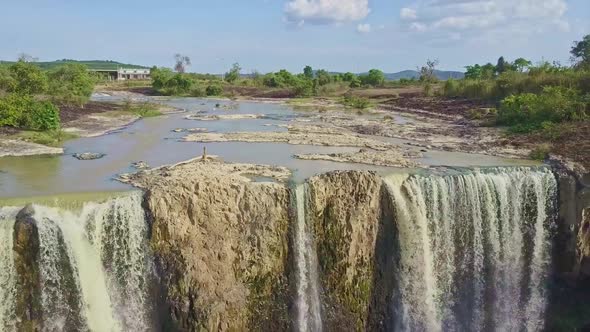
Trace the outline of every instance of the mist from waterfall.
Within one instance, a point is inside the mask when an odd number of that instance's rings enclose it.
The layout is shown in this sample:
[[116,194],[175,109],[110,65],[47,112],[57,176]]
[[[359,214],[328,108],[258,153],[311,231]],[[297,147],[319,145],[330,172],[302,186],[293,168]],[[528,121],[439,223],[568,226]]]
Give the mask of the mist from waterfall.
[[394,303],[402,303],[392,308],[397,331],[455,331],[459,330],[536,331],[543,329],[547,294],[546,284],[550,263],[551,241],[551,229],[553,225],[557,182],[550,170],[525,168],[509,169],[500,168],[457,175],[419,175],[409,176],[395,175],[385,178],[384,182],[391,197],[399,239],[400,252],[397,257],[397,278],[399,283]]
[[294,229],[294,245],[296,281],[296,326],[297,330],[303,332],[310,331],[317,332],[322,331],[321,308],[317,257],[313,243],[313,239],[307,225],[306,210],[306,185],[301,184],[296,187],[295,193],[296,205],[296,212],[297,216]]
[[[59,208],[34,205],[34,216],[39,234],[40,252],[37,264],[40,272],[41,303],[44,331],[80,330],[103,331],[145,331],[151,329],[150,306],[148,302],[148,281],[150,270],[147,242],[147,225],[141,204],[142,198],[141,193],[137,192],[111,199],[102,203],[85,203],[81,210],[75,212]],[[16,213],[14,208],[0,208],[0,263],[4,267],[13,265],[12,249],[13,231]],[[6,313],[14,312],[14,294],[9,293],[15,286],[16,273],[13,268],[12,272],[0,271],[0,285],[10,285],[0,291],[0,298],[5,299],[0,306],[0,321],[8,331],[13,330],[6,322],[15,321]]]

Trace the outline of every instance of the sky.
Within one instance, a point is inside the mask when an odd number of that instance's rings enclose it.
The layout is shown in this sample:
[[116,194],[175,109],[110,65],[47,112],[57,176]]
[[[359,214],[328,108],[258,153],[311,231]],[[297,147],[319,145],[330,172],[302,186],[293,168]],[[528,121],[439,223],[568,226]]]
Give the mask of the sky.
[[462,70],[467,64],[495,62],[500,55],[509,60],[522,56],[535,62],[546,60],[569,64],[569,50],[573,42],[590,33],[590,0],[213,0],[100,0],[0,0],[0,60],[15,60],[21,52],[46,61],[66,58],[83,60],[108,59],[128,63],[172,67],[176,52],[189,56],[193,62],[190,71],[216,73],[227,71],[231,64],[238,62],[246,73],[254,71],[266,72],[284,69],[299,73],[306,64],[320,70],[361,72],[376,68],[391,73],[424,65],[427,59],[438,59],[440,70]]

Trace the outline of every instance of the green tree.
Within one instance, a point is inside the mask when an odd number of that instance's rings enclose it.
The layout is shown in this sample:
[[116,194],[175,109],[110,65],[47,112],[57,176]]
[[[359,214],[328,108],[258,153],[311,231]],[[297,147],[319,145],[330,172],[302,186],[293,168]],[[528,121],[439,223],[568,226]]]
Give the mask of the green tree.
[[532,66],[532,62],[526,59],[523,58],[519,58],[514,61],[513,65],[516,70],[520,72],[524,72],[525,71]]
[[240,63],[234,63],[232,66],[232,67],[228,73],[226,73],[225,78],[226,81],[232,83],[236,81],[240,76],[241,69],[242,69],[239,64]]
[[343,74],[342,80],[348,82],[352,82],[355,78],[357,76],[350,72],[346,72],[348,73]]
[[510,70],[510,63],[505,60],[503,56],[501,56],[498,60],[496,65],[495,70],[497,74],[501,74],[509,70]]
[[355,77],[354,75],[350,81],[350,87],[353,88],[358,88],[362,86],[362,83],[361,78],[355,75]]
[[583,37],[583,41],[576,41],[571,49],[570,53],[572,54],[572,60],[576,62],[577,67],[586,69],[590,69],[590,34]]
[[19,61],[9,67],[9,72],[14,80],[14,84],[9,92],[12,92],[24,94],[41,94],[46,92],[48,87],[48,82],[47,75],[37,66],[35,64],[23,61]]
[[385,80],[385,76],[383,72],[377,69],[371,69],[368,73],[367,75],[361,75],[360,79],[363,85],[368,85],[376,87],[377,86],[381,86],[384,84]]
[[488,63],[481,67],[481,78],[484,79],[493,79],[495,75],[496,70],[496,66],[490,63]]
[[49,80],[49,94],[59,103],[83,105],[88,101],[94,88],[95,81],[93,76],[89,73],[88,68],[84,65],[72,63],[60,66],[49,72],[48,76]]
[[307,67],[306,65],[303,71],[304,75],[307,79],[313,79],[314,75],[312,67],[308,65]]
[[331,82],[331,78],[329,73],[325,70],[321,69],[323,70],[318,70],[316,73],[316,77],[318,81],[318,84],[321,86],[329,84]]
[[468,79],[480,79],[482,76],[482,67],[478,64],[476,64],[472,66],[466,66],[465,78]]

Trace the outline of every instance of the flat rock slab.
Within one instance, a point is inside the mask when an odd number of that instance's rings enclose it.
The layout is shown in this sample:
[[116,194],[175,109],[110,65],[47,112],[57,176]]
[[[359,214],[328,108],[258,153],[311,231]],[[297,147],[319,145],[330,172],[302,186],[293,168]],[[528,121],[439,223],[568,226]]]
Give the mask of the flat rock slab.
[[0,157],[15,156],[47,155],[54,155],[63,154],[64,150],[62,148],[54,147],[50,147],[30,142],[23,141],[19,140],[5,139],[0,138]]
[[102,153],[94,153],[86,152],[84,153],[75,153],[73,156],[73,157],[78,159],[79,160],[83,160],[85,161],[90,160],[94,160],[102,158],[106,155]]

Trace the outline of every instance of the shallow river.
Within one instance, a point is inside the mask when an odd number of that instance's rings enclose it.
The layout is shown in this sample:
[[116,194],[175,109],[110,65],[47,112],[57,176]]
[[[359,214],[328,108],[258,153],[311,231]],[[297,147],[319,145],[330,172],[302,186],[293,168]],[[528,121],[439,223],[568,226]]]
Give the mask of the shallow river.
[[[284,143],[247,143],[235,142],[213,143],[181,142],[181,138],[188,133],[175,133],[173,129],[205,128],[210,132],[267,131],[285,131],[280,125],[286,125],[295,117],[304,117],[313,114],[314,110],[304,110],[286,105],[245,102],[236,102],[197,99],[193,98],[171,98],[157,101],[185,110],[185,112],[140,120],[125,128],[100,137],[74,139],[64,144],[65,154],[60,156],[0,157],[0,197],[15,197],[44,196],[66,193],[97,192],[126,190],[130,187],[112,179],[118,174],[136,171],[131,166],[132,162],[143,161],[153,167],[180,162],[201,155],[205,146],[209,155],[216,155],[228,162],[256,163],[285,166],[293,170],[295,182],[321,172],[343,169],[373,170],[383,173],[396,172],[394,168],[323,161],[307,161],[293,158],[293,154],[312,153],[329,153],[357,151],[359,147],[330,147],[299,145],[291,145]],[[503,166],[531,164],[527,162],[480,155],[435,151],[428,151],[419,161],[426,165],[434,165],[464,167],[483,166]],[[208,121],[186,120],[185,116],[196,113],[209,115],[220,114],[265,114],[263,119],[251,119]],[[83,161],[74,158],[72,154],[85,152],[105,153],[105,157],[97,160]],[[231,110],[214,107],[218,103],[232,106]],[[406,119],[396,115],[396,121],[403,123]],[[114,98],[97,96],[99,100],[110,100]],[[401,144],[406,141],[392,140]]]

